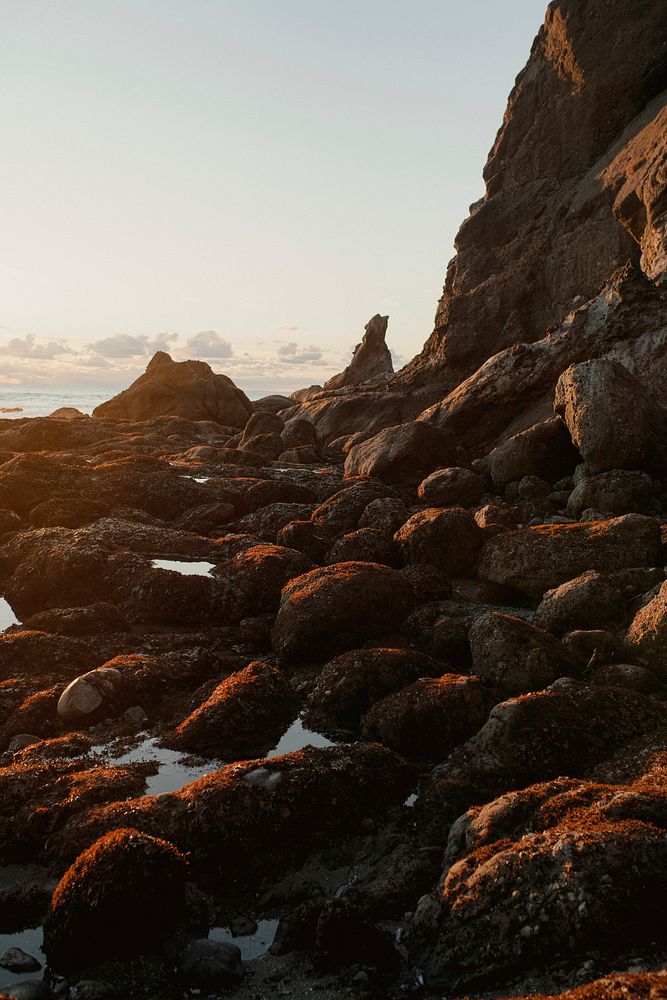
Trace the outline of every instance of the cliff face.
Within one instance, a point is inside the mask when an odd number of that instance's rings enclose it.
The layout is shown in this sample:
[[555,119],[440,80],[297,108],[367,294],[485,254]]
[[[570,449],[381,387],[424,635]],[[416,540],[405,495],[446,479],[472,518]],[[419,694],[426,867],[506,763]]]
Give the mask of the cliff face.
[[654,280],[666,277],[667,261],[665,256],[667,84],[667,10],[659,0],[558,0],[550,5],[527,64],[518,77],[503,122],[485,168],[486,193],[460,229],[436,316],[434,330],[420,355],[399,375],[398,383],[428,388],[432,400],[454,388],[496,352],[516,344],[535,342],[566,315],[575,297],[592,298],[617,267],[630,260]]

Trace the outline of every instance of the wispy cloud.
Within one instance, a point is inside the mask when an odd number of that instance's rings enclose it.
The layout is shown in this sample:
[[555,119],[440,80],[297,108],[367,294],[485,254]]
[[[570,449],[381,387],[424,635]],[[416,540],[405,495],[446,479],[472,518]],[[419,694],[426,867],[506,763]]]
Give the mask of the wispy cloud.
[[22,337],[13,338],[6,345],[0,345],[0,354],[13,357],[40,360],[50,360],[62,355],[74,353],[68,345],[64,342],[55,341],[39,342],[35,334],[30,333]]
[[185,345],[185,350],[194,358],[229,358],[233,356],[233,349],[231,343],[223,338],[214,330],[199,332],[188,338]]
[[303,364],[321,362],[323,361],[323,354],[321,350],[313,345],[300,347],[294,340],[278,347],[277,352],[277,359],[280,363],[297,364],[301,365]]
[[152,337],[144,335],[136,336],[125,334],[120,334],[110,337],[104,338],[87,345],[87,351],[109,358],[120,358],[147,357],[158,351],[169,351],[174,343],[178,338],[178,334],[165,332]]

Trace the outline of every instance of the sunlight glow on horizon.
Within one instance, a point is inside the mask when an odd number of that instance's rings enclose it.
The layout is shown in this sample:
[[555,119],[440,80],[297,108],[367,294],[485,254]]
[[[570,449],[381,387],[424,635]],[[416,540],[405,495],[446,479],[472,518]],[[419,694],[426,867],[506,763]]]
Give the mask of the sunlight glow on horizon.
[[323,380],[344,367],[374,312],[389,313],[388,341],[399,367],[419,351],[430,333],[455,233],[483,188],[481,173],[514,82],[544,16],[545,0],[517,0],[510,15],[491,0],[476,0],[464,6],[441,0],[386,0],[382,7],[342,0],[334,7],[309,0],[247,0],[190,0],[70,0],[65,4],[5,0],[0,52],[3,68],[2,110],[6,153],[2,192],[3,237],[0,264],[0,385],[61,384],[122,387],[142,372],[155,349],[166,349],[176,358],[199,357],[249,390],[288,390]]

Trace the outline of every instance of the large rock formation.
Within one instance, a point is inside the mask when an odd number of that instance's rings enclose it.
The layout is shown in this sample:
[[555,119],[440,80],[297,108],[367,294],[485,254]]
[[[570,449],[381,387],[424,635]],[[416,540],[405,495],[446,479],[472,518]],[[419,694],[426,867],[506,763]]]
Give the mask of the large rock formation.
[[175,362],[167,353],[159,351],[151,359],[144,374],[123,391],[94,410],[94,417],[146,420],[165,415],[177,416],[193,420],[210,420],[229,427],[243,428],[253,411],[253,406],[245,395],[227,376],[214,373],[207,363],[200,361]]
[[622,0],[558,0],[550,5],[525,69],[518,75],[503,122],[485,168],[486,194],[473,206],[456,239],[457,254],[449,266],[432,336],[403,378],[421,384],[435,379],[448,390],[497,352],[518,343],[533,343],[569,312],[573,297],[591,298],[615,269],[629,259],[654,280],[665,276],[665,224],[664,173],[667,66],[667,35],[663,5],[649,0],[628,4]]
[[366,325],[363,339],[355,348],[351,362],[343,371],[327,381],[324,386],[324,390],[330,390],[357,385],[381,378],[393,373],[391,353],[385,342],[388,317],[375,314]]

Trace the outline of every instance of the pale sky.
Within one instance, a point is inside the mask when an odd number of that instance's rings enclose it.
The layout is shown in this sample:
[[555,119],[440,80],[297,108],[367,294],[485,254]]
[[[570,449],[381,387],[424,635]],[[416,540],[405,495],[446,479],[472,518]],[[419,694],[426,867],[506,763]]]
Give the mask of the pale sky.
[[0,91],[2,154],[0,268],[0,384],[124,387],[143,369],[154,350],[204,359],[248,390],[291,390],[326,378],[345,365],[371,314],[389,313],[388,342],[401,365],[417,352],[429,334],[456,231],[483,189],[481,171],[503,114],[509,92],[543,18],[547,0],[455,0],[24,0],[1,0]]

